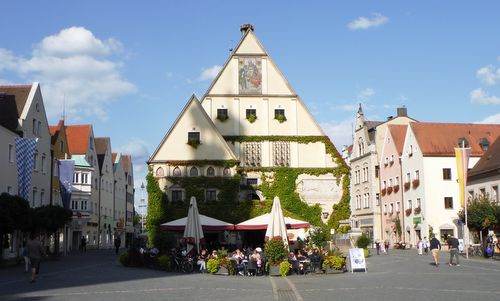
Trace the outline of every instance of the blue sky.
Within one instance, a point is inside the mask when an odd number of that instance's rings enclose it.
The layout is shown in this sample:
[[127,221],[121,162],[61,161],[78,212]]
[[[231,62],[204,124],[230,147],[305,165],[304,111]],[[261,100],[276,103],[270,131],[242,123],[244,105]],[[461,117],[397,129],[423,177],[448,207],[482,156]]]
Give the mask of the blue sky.
[[137,192],[146,172],[145,162],[157,146],[193,92],[201,97],[241,36],[239,26],[244,23],[253,23],[256,34],[279,68],[339,150],[350,142],[351,130],[358,104],[362,102],[367,119],[384,120],[395,113],[397,106],[405,105],[411,117],[421,121],[448,122],[477,122],[500,123],[500,3],[495,1],[468,2],[446,1],[424,1],[404,5],[402,1],[255,1],[238,3],[225,1],[3,1],[0,22],[0,84],[23,84],[40,81],[50,123],[55,125],[62,113],[62,102],[66,103],[66,124],[92,123],[96,136],[111,136],[113,150],[133,154],[134,160]]

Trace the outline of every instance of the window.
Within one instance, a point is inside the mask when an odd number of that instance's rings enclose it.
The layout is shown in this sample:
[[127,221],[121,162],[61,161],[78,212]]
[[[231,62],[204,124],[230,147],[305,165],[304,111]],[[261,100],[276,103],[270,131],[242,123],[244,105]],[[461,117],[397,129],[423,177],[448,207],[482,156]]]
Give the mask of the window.
[[479,142],[479,146],[480,145],[482,150],[484,151],[488,150],[489,146],[489,142],[487,138],[481,138]]
[[41,167],[42,173],[46,173],[46,155],[44,154],[42,154]]
[[272,143],[273,155],[273,160],[274,166],[286,167],[290,166],[290,143],[286,141],[277,141]]
[[32,131],[35,136],[37,134],[36,130],[37,132],[37,120],[35,119],[33,119],[32,124]]
[[394,155],[391,155],[390,162],[391,166],[394,162],[394,157],[395,159]]
[[275,114],[274,119],[278,119],[284,117],[285,115],[285,110],[283,109],[276,109],[274,110]]
[[71,208],[72,210],[76,210],[78,209],[77,200],[72,200],[71,203]]
[[409,148],[408,155],[411,157],[413,154],[413,145],[410,145]]
[[485,197],[486,196],[486,192],[485,188],[481,188],[479,189],[480,193],[480,196]]
[[181,171],[179,167],[175,167],[173,171],[173,176],[178,177],[182,175]]
[[419,170],[416,170],[414,176],[415,179],[418,180],[419,180]]
[[14,146],[11,144],[9,144],[8,147],[8,158],[9,162],[14,162]]
[[258,185],[258,179],[256,178],[247,178],[247,185]]
[[38,188],[34,187],[32,193],[32,207],[35,207],[36,201],[37,189]]
[[416,207],[420,208],[421,206],[421,199],[419,198],[417,198],[416,203]]
[[161,167],[159,167],[156,171],[156,177],[164,177],[165,175],[164,169]]
[[443,180],[451,180],[451,168],[443,168]]
[[383,211],[384,214],[387,213],[387,204],[384,204],[384,208],[383,210],[384,212]]
[[380,170],[380,168],[377,164],[375,167],[375,177],[378,178],[379,178]]
[[89,184],[88,177],[88,173],[82,173],[81,176],[81,180],[83,184]]
[[458,139],[457,144],[458,147],[469,147],[469,143],[467,139],[463,137],[462,137]]
[[492,198],[497,204],[499,203],[498,186],[492,186]]
[[178,201],[182,201],[183,199],[182,194],[182,190],[172,190],[172,200],[173,202]]
[[395,185],[398,186],[400,185],[400,181],[399,176],[396,176],[395,179]]
[[200,144],[200,132],[188,132],[188,143],[192,145],[195,144],[197,145]]
[[41,189],[40,196],[40,201],[41,205],[43,205],[45,200],[45,193],[44,189]]
[[410,200],[408,200],[408,209],[411,209],[412,207],[412,201]]
[[223,174],[225,176],[230,176],[231,174],[231,173],[230,169],[226,167],[225,169],[224,167]]
[[393,185],[393,180],[391,177],[388,181],[388,187],[392,187]]
[[396,212],[398,212],[398,214],[401,210],[400,202],[396,202]]
[[394,211],[394,205],[392,202],[390,205],[390,213],[392,214]]
[[213,167],[208,167],[207,170],[207,176],[215,176],[215,171]]
[[380,194],[378,193],[376,193],[376,206],[380,206]]
[[228,119],[228,110],[226,109],[217,109],[217,119],[221,120],[222,121],[226,121],[224,120]]
[[261,166],[262,152],[262,146],[261,142],[245,142],[243,145],[243,164],[246,166],[253,167],[257,167]]
[[246,109],[246,119],[249,119],[250,116],[256,116],[256,109]]
[[38,121],[37,128],[37,132],[40,137],[41,134],[41,121]]
[[382,189],[386,189],[387,185],[387,183],[388,182],[384,181],[383,180]]
[[92,151],[93,149],[93,139],[91,136],[89,139],[89,147]]
[[34,163],[33,167],[36,172],[38,169],[37,163],[38,159],[38,153],[39,152],[35,151],[34,156],[34,160],[33,165]]
[[87,209],[87,200],[82,200],[81,203],[81,209],[86,211]]
[[445,209],[453,209],[453,198],[451,197],[445,197],[444,199],[444,203]]
[[198,176],[198,169],[196,167],[192,167],[190,170],[190,176]]
[[216,190],[206,190],[206,201],[215,201],[216,199]]
[[358,140],[358,150],[359,156],[360,156],[364,155],[365,151],[364,146],[364,142],[361,136]]
[[406,176],[406,181],[404,182],[409,183],[410,183],[411,177],[410,178],[410,173],[407,173]]
[[59,147],[60,145],[60,152],[63,152],[64,150],[64,141],[61,140],[60,143]]

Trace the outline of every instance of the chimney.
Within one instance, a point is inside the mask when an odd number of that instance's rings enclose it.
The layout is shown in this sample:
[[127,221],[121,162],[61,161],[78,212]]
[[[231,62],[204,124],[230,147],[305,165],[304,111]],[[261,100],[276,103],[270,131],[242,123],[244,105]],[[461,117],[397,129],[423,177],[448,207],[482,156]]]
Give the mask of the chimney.
[[254,31],[254,28],[252,24],[243,24],[240,26],[240,30],[243,36],[248,30]]
[[400,117],[405,117],[409,116],[407,114],[407,108],[403,106],[404,107],[397,108],[397,116]]

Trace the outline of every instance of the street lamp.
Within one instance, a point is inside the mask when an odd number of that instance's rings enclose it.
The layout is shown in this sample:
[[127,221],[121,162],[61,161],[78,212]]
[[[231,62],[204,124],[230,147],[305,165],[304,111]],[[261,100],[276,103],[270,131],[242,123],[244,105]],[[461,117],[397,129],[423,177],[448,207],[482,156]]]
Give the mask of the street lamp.
[[140,189],[141,187],[141,199],[140,203],[139,208],[143,208],[139,211],[141,211],[141,234],[144,233],[144,221],[145,209],[147,206],[145,202],[144,194],[144,190],[145,186],[144,183],[142,183]]

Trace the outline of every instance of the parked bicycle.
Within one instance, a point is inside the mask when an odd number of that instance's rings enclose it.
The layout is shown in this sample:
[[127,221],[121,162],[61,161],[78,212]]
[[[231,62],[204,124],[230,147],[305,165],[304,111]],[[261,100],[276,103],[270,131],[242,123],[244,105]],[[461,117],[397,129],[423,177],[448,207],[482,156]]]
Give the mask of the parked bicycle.
[[480,244],[473,244],[469,246],[468,250],[468,254],[471,256],[483,256],[483,251]]
[[194,260],[191,256],[180,253],[174,252],[173,256],[171,257],[172,261],[175,266],[175,270],[176,270],[183,273],[192,273],[194,270]]

